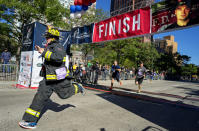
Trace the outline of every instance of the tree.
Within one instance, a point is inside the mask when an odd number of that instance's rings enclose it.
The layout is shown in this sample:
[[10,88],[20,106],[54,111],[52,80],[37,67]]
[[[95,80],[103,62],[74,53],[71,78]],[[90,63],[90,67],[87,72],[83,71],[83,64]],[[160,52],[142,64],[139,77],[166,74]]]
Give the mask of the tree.
[[134,39],[116,40],[118,41],[106,42],[105,44],[106,46],[102,48],[100,47],[96,47],[95,52],[95,57],[99,62],[103,64],[107,64],[111,65],[115,59],[116,60],[117,60],[119,64],[129,68],[133,67],[137,67],[140,61],[143,61],[147,68],[152,69],[154,64],[154,62],[159,56],[159,55],[156,49],[150,44],[146,43],[142,43],[140,38],[132,38]]
[[58,0],[32,0],[34,1],[26,0],[0,0],[0,6],[1,4],[0,13],[0,18],[5,20],[10,29],[9,38],[10,38],[14,39],[16,43],[18,48],[17,55],[19,58],[20,49],[22,42],[22,33],[25,25],[29,24],[35,21],[39,21],[45,24],[51,24],[57,27],[61,27],[66,28],[68,27],[63,18],[69,11],[65,10],[63,6],[60,4]]
[[0,36],[1,44],[0,42],[1,49],[0,47],[0,52],[3,52],[5,48],[9,48],[8,49],[11,53],[12,54],[16,54],[16,50],[14,49],[16,49],[16,45],[17,45],[15,40],[12,38],[10,33],[11,31],[10,27],[5,23],[0,23],[0,31],[1,29]]
[[187,77],[192,78],[192,75],[196,75],[197,73],[197,66],[193,64],[187,64],[183,66],[182,67],[182,73],[180,73],[184,76],[189,76]]

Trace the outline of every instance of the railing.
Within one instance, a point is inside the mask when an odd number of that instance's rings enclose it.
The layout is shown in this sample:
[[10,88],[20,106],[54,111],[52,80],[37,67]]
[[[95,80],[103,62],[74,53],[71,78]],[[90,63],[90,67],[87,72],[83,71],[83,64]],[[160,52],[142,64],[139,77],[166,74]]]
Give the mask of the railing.
[[136,1],[133,5],[133,2],[127,1],[123,3],[120,3],[121,1],[122,0],[118,1],[118,4],[117,2],[115,6],[114,4],[115,8],[116,9],[112,9],[114,10],[110,12],[111,16],[113,17],[117,15],[125,13],[138,9],[143,8],[149,6],[153,4],[153,0],[142,0]]
[[19,69],[17,64],[0,64],[0,81],[17,81],[18,77],[18,69]]

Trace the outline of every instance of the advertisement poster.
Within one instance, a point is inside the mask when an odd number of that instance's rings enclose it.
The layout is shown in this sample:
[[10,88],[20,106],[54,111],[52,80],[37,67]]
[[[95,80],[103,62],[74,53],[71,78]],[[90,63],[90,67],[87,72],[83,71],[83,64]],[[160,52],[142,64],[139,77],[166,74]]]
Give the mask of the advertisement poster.
[[43,61],[42,60],[41,54],[36,51],[34,51],[33,60],[32,69],[31,84],[30,88],[34,89],[39,87],[39,82],[44,78],[39,76],[42,65]]
[[73,28],[71,31],[71,40],[72,44],[77,44],[88,43],[92,43],[93,26],[95,24],[90,24],[92,25],[89,25],[81,27]]
[[152,6],[152,33],[156,33],[173,30],[185,28],[193,26],[199,24],[199,1],[197,0],[165,0],[167,1],[160,2],[153,5]]
[[33,46],[34,32],[34,25],[36,24],[32,23],[34,24],[30,24],[24,27],[23,38],[22,48],[21,51],[32,51],[33,50]]
[[95,24],[94,27],[93,38],[93,42],[100,42],[104,41],[113,40],[124,38],[132,37],[141,35],[148,34],[150,33],[151,19],[151,14],[150,9],[149,7],[145,7],[147,8],[140,9],[133,11],[120,15],[113,17]]
[[[44,36],[47,26],[38,22],[36,22],[35,25],[35,37],[34,41],[35,45],[37,45],[43,48],[45,48],[46,40]],[[59,30],[60,31],[60,35],[59,40],[60,44],[64,46],[65,50],[67,50],[68,45],[71,44],[71,32],[67,31]]]
[[32,53],[34,52],[30,51],[25,51],[21,53],[20,68],[19,73],[19,77],[17,87],[20,88],[29,88],[30,84],[31,77],[32,61]]

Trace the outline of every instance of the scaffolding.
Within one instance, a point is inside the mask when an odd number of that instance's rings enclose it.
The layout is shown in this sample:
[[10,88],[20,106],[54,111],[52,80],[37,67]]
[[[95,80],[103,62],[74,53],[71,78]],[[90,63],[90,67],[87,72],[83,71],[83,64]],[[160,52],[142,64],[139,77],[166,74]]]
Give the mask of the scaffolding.
[[154,2],[154,0],[111,0],[111,9],[110,13],[111,17],[121,14],[129,12],[137,9],[144,8],[144,7],[151,6]]

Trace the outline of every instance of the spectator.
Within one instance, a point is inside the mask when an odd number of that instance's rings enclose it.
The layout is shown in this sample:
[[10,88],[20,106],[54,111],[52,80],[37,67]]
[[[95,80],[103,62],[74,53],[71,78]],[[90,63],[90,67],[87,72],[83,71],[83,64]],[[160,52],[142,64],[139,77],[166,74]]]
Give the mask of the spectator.
[[70,60],[69,65],[69,70],[71,74],[73,71],[73,65],[72,60]]
[[75,75],[78,65],[77,67],[77,63],[75,63],[72,67],[73,71],[73,75]]
[[104,64],[101,69],[102,76],[102,80],[106,80],[106,68]]
[[121,68],[120,77],[121,75],[121,80],[125,80],[124,76],[125,78],[125,69],[123,65]]
[[87,66],[89,69],[92,65],[92,64],[89,60]]
[[93,65],[92,66],[91,71],[92,69],[91,76],[91,83],[95,85],[96,85],[98,81],[98,77],[99,71],[100,71],[98,62],[97,62]]
[[[9,64],[11,57],[11,53],[7,51],[9,50],[7,49],[6,47],[4,51],[1,55],[1,60],[3,64]],[[5,73],[6,72],[5,69],[6,65],[3,65],[3,72]],[[7,71],[9,74],[10,70],[10,68],[8,65],[7,67]]]

